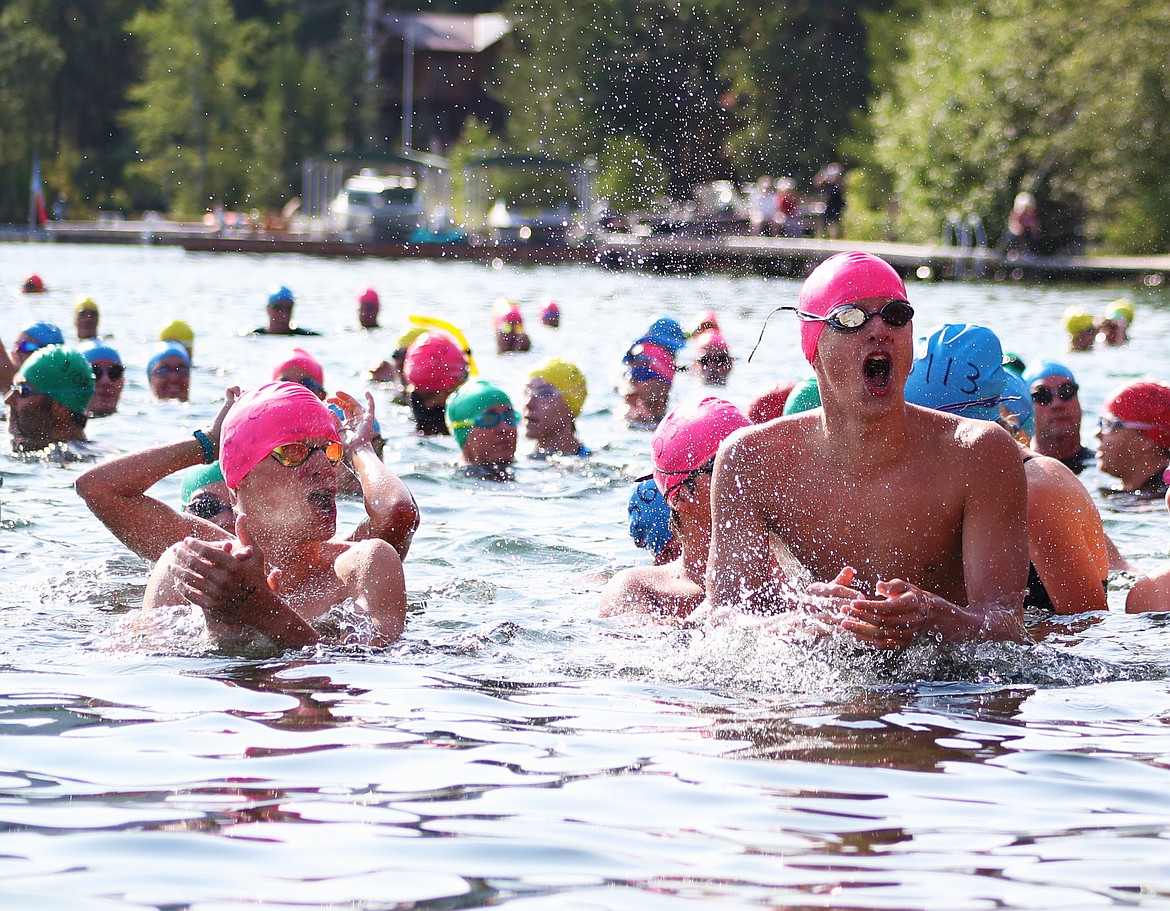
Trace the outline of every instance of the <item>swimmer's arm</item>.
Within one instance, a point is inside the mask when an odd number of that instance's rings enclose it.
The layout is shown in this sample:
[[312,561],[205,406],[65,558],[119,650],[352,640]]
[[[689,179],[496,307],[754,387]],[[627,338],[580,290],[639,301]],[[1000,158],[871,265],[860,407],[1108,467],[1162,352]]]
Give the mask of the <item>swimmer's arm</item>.
[[401,559],[405,559],[414,536],[420,524],[420,514],[416,501],[404,482],[379,458],[371,445],[367,443],[351,449],[353,465],[361,484],[367,517],[348,538],[353,542],[374,538],[384,540],[393,547]]
[[1162,612],[1170,611],[1170,566],[1163,566],[1146,575],[1140,577],[1127,595],[1125,608],[1127,613]]
[[375,539],[352,545],[337,560],[335,566],[339,578],[343,581],[349,596],[359,608],[369,616],[378,634],[372,645],[383,646],[392,643],[401,636],[405,623],[407,604],[405,581],[401,560],[394,548],[384,541]]
[[[1058,470],[1041,464],[1044,460],[1035,460],[1026,467],[1028,533],[1030,558],[1058,614],[1066,614],[1109,609],[1102,581],[1107,574],[1107,558],[1103,548],[1094,548],[1090,536],[1093,525],[1100,526],[1100,518],[1080,482],[1058,463]],[[1065,482],[1075,486],[1071,497],[1064,491],[1059,471],[1066,472]],[[1094,515],[1084,515],[1086,510],[1092,510]]]
[[927,629],[951,641],[991,640],[996,641],[1030,641],[1023,623],[1023,593],[1026,587],[1028,554],[1026,505],[1027,499],[1024,467],[1014,440],[1000,428],[991,424],[965,455],[968,484],[962,527],[962,556],[967,605],[958,605],[931,593]]
[[78,477],[75,488],[89,508],[124,545],[144,559],[155,562],[170,545],[189,536],[210,540],[223,540],[227,533],[209,521],[178,511],[146,493],[154,484],[173,473],[203,462],[203,452],[199,443],[192,438],[182,442],[159,446],[107,460],[91,468]]
[[711,485],[712,536],[706,575],[707,598],[714,608],[744,608],[757,611],[771,611],[784,606],[779,587],[782,577],[773,566],[769,545],[769,530],[760,511],[749,494],[752,486],[749,474],[743,467],[742,443],[733,438],[721,447],[717,457]]

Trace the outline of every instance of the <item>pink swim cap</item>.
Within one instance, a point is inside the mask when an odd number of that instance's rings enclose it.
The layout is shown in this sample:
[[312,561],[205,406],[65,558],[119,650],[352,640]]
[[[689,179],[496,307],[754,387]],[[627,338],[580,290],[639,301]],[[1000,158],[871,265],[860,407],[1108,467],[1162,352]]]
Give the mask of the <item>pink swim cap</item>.
[[439,332],[426,332],[413,341],[408,348],[405,356],[404,373],[407,381],[417,391],[423,393],[452,390],[461,384],[468,376],[468,362],[465,354],[450,336]]
[[694,343],[696,348],[700,351],[708,350],[721,351],[725,353],[729,353],[729,346],[723,334],[717,329],[708,329],[694,337]]
[[376,304],[380,303],[378,294],[374,288],[368,287],[358,296],[358,302],[362,304]]
[[[858,251],[837,253],[821,263],[806,279],[800,291],[798,307],[801,312],[824,317],[836,306],[869,298],[883,298],[906,302],[907,295],[904,283],[895,270],[883,260],[871,254]],[[823,322],[801,321],[801,344],[804,355],[811,364],[814,360],[820,338],[825,326]]]
[[735,406],[720,398],[706,397],[696,405],[680,406],[672,410],[657,427],[652,440],[655,482],[669,504],[671,495],[694,471],[706,465],[715,455],[722,441],[735,431],[751,425],[751,421]]
[[299,368],[305,371],[320,385],[324,385],[324,377],[322,365],[310,354],[302,348],[294,348],[291,356],[277,365],[274,369],[272,376],[274,380],[278,379],[281,373],[290,368]]
[[542,317],[560,316],[560,308],[556,300],[549,300],[542,309]]
[[503,324],[517,325],[522,332],[523,326],[523,317],[516,302],[501,298],[494,304],[493,325],[498,332]]
[[235,490],[248,472],[262,461],[278,446],[310,438],[323,438],[333,441],[339,441],[337,420],[327,406],[311,392],[300,384],[280,382],[266,384],[241,396],[229,412],[221,427],[220,462],[227,487]]

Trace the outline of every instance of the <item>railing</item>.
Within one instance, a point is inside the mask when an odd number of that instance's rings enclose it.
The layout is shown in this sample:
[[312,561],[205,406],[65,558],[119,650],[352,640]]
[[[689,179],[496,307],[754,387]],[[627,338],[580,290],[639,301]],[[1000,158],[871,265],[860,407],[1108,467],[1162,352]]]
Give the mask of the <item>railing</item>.
[[986,231],[982,218],[974,213],[963,215],[953,213],[944,221],[940,243],[944,247],[957,247],[960,253],[967,254],[956,259],[956,279],[982,275],[985,270],[985,258],[981,255],[976,255],[976,251],[985,252],[989,249]]

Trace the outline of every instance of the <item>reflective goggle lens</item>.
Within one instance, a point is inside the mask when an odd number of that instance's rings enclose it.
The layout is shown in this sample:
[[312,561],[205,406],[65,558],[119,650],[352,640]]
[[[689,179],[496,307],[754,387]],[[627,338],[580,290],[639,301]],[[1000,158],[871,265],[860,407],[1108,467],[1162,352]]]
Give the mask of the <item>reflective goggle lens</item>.
[[318,446],[312,446],[303,442],[292,442],[274,448],[270,456],[285,467],[296,467],[307,461],[313,453],[319,451],[324,452],[327,459],[335,465],[340,462],[344,453],[344,447],[340,442],[332,441],[326,444]]

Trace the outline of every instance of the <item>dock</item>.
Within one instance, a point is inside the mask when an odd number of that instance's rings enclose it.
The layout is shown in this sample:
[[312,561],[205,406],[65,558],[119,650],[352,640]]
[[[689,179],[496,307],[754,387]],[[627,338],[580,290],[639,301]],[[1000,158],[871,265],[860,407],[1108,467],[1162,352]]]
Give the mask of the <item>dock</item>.
[[1170,256],[1045,256],[1011,253],[983,247],[966,248],[881,242],[731,235],[705,237],[679,234],[601,234],[584,243],[559,246],[481,241],[465,243],[386,243],[257,230],[220,230],[200,224],[140,220],[132,221],[52,223],[33,237],[5,235],[2,239],[35,239],[63,243],[177,245],[192,253],[295,254],[340,258],[419,259],[527,265],[570,263],[594,264],[613,269],[672,274],[713,272],[803,278],[814,266],[836,252],[860,248],[888,260],[901,274],[927,280],[950,280],[1105,283],[1158,287],[1170,280]]

